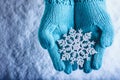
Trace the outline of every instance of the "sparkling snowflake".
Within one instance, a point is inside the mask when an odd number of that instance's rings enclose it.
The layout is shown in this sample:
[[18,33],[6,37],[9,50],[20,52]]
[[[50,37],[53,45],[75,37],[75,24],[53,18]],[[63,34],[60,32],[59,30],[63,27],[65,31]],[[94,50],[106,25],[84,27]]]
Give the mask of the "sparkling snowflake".
[[92,47],[96,44],[95,43],[94,41],[90,41],[91,37],[91,32],[83,34],[82,30],[81,29],[77,31],[71,28],[69,32],[67,33],[69,34],[64,34],[62,39],[58,40],[57,43],[58,41],[59,51],[58,51],[61,55],[62,53],[61,60],[65,61],[69,61],[72,65],[76,62],[79,66],[83,67],[84,62],[85,58],[87,60],[89,60],[89,56],[92,55],[96,54],[97,53],[95,49]]

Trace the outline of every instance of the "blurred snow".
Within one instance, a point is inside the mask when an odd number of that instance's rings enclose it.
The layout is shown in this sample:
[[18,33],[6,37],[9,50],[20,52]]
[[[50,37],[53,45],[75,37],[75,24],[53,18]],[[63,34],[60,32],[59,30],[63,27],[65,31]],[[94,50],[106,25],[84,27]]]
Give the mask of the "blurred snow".
[[41,0],[0,0],[0,80],[120,80],[119,78],[120,74],[120,53],[119,55],[120,47],[120,1],[118,0],[107,0],[107,4],[108,12],[109,12],[112,19],[115,31],[115,37],[113,45],[106,50],[104,55],[103,64],[102,68],[101,69],[97,71],[93,71],[89,74],[85,74],[82,70],[78,70],[73,72],[69,75],[67,75],[63,72],[59,72],[55,71],[51,61],[48,53],[46,50],[42,49],[38,41],[38,36],[37,34],[40,22],[44,9],[43,1]]

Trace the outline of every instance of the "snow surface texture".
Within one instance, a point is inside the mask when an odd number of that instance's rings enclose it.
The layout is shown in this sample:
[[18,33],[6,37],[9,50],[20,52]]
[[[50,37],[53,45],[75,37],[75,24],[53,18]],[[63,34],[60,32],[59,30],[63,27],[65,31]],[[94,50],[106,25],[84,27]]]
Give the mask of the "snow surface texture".
[[37,35],[40,22],[44,9],[43,1],[41,0],[0,0],[0,80],[38,80],[87,80],[120,80],[120,53],[119,55],[120,49],[120,0],[107,0],[107,7],[112,19],[115,31],[115,37],[113,45],[106,50],[104,55],[102,68],[100,70],[94,71],[94,70],[89,74],[85,74],[82,70],[78,70],[73,72],[69,75],[68,75],[63,72],[59,72],[55,70],[53,66],[49,55],[48,52],[41,47],[38,40],[38,35]]

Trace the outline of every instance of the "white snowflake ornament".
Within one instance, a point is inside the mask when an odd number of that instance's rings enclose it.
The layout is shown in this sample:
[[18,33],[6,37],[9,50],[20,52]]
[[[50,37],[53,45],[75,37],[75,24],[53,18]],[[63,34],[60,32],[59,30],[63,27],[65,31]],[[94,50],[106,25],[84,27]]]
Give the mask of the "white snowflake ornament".
[[81,29],[77,31],[71,28],[69,32],[67,33],[69,34],[65,34],[63,35],[63,39],[58,40],[57,43],[58,41],[59,50],[58,52],[62,55],[61,60],[66,61],[68,61],[72,64],[76,63],[75,62],[81,67],[83,67],[84,61],[84,60],[88,60],[90,59],[89,56],[92,55],[96,54],[98,52],[92,47],[96,44],[95,43],[94,41],[90,41],[92,32],[86,33],[84,35]]

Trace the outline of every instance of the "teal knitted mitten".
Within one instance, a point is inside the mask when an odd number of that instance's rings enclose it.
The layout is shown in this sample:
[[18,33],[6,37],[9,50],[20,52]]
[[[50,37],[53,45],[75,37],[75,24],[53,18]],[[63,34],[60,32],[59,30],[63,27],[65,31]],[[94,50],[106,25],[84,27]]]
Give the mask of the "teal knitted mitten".
[[[85,61],[84,67],[83,68],[85,73],[89,73],[92,69],[99,69],[101,67],[102,63],[102,59],[104,51],[106,48],[107,47],[111,45],[113,41],[114,34],[112,24],[109,16],[106,10],[105,0],[75,0],[75,28],[76,30],[81,29],[85,32],[92,32],[92,41],[93,39],[96,43],[95,44],[95,48],[98,53],[93,56],[90,57],[92,58],[88,61]],[[75,67],[76,68],[75,64],[73,68]],[[82,69],[81,67],[80,69]]]
[[45,9],[44,14],[42,18],[40,26],[38,35],[39,39],[40,42],[43,48],[47,49],[52,60],[54,66],[56,70],[60,71],[64,70],[65,72],[69,74],[72,70],[72,66],[67,62],[65,62],[61,61],[60,56],[61,56],[58,52],[58,47],[56,43],[57,40],[61,38],[59,37],[63,34],[67,33],[67,32],[70,28],[74,26],[74,1],[72,0],[45,0]]

